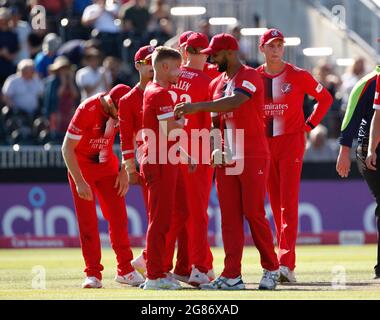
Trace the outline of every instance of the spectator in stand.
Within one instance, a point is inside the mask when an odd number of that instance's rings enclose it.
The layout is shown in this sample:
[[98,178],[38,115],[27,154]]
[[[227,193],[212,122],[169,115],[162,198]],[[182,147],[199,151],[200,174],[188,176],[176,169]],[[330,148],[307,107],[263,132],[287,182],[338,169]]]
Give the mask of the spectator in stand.
[[317,65],[313,70],[313,74],[318,81],[329,91],[333,98],[333,103],[326,116],[322,121],[322,124],[328,128],[328,137],[336,139],[340,136],[340,128],[342,119],[341,110],[341,100],[338,96],[338,92],[342,83],[339,77],[335,73],[332,66],[328,62],[324,60],[320,60]]
[[77,71],[76,78],[76,83],[81,92],[81,101],[97,93],[109,91],[112,85],[107,81],[105,71],[103,67],[101,67],[101,56],[99,51],[92,48],[87,51],[84,59],[85,67]]
[[138,47],[144,42],[145,42],[147,38],[148,26],[151,19],[151,15],[147,6],[145,0],[130,0],[127,4],[123,5],[120,11],[120,18],[123,23],[123,30],[126,34],[126,36],[140,43]]
[[173,21],[172,23],[170,12],[170,8],[166,0],[154,0],[151,5],[149,10],[151,15],[151,19],[148,27],[150,34],[150,38],[154,38],[158,41],[158,45],[162,45],[173,36],[174,32]]
[[19,8],[15,6],[10,8],[11,16],[10,24],[17,34],[20,51],[19,51],[17,56],[14,61],[15,65],[23,59],[29,59],[30,57],[30,53],[29,53],[27,41],[28,37],[32,30],[28,22],[24,21],[21,20],[21,14]]
[[111,84],[111,88],[117,85],[118,84],[123,84],[132,85],[131,80],[127,74],[122,70],[122,64],[121,60],[115,57],[109,56],[104,59],[103,64],[104,70],[105,68],[107,82]]
[[338,146],[334,143],[328,140],[328,131],[326,127],[320,124],[313,130],[310,133],[309,139],[307,143],[304,159],[305,162],[324,162],[335,161],[338,154]]
[[4,8],[0,8],[0,86],[2,86],[7,77],[15,73],[16,69],[14,62],[17,55],[19,49],[17,32],[16,34],[11,28],[10,23],[11,16],[9,8],[2,7]]
[[346,110],[350,94],[352,90],[358,81],[364,76],[366,72],[365,61],[362,57],[357,57],[359,58],[356,58],[352,66],[348,68],[347,72],[346,73],[342,75],[342,82],[341,91],[342,101],[342,105],[341,107],[343,112]]
[[121,58],[121,46],[120,27],[115,22],[118,16],[119,9],[119,5],[114,1],[98,0],[94,0],[95,3],[85,8],[82,17],[82,24],[87,27],[93,27],[92,36],[100,41],[102,50],[105,55],[113,55]]
[[25,59],[20,61],[17,67],[17,73],[12,75],[6,80],[2,89],[3,97],[4,101],[13,111],[27,114],[31,121],[39,111],[39,100],[43,93],[43,84],[42,82],[35,73],[35,68],[33,60],[29,59]]
[[240,23],[236,23],[236,24],[231,26],[229,29],[228,33],[229,33],[235,37],[238,41],[239,45],[239,56],[240,60],[247,64],[247,62],[250,66],[251,64],[249,60],[249,53],[250,49],[249,47],[249,43],[247,43],[246,39],[242,38],[241,33],[241,27]]
[[90,6],[93,2],[92,0],[73,0],[72,9],[73,16],[77,17],[81,17],[86,7]]
[[203,18],[205,19],[200,20],[198,24],[198,32],[204,34],[208,37],[209,41],[211,41],[211,39],[213,36],[211,30],[211,26],[208,18]]
[[54,61],[57,56],[57,52],[62,42],[61,38],[57,34],[53,33],[48,33],[44,38],[42,45],[42,51],[36,55],[35,60],[36,69],[41,79],[47,78],[48,74],[48,68]]
[[29,57],[32,59],[35,59],[42,49],[42,45],[45,35],[45,30],[41,29],[39,30],[32,30],[32,32],[28,35],[27,40],[27,45],[29,53]]
[[49,121],[50,125],[50,133],[52,137],[62,140],[79,101],[79,93],[77,88],[76,88],[74,76],[74,71],[70,62],[65,56],[58,56],[55,60],[53,64],[48,67],[51,74],[47,79],[45,86],[45,91],[43,107],[43,113]]

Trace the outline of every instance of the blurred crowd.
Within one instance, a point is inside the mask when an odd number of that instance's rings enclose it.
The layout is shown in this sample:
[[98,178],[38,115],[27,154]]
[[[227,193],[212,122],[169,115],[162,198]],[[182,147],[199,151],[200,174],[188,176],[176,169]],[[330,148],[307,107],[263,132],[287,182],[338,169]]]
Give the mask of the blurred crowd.
[[[176,0],[0,0],[0,145],[60,144],[76,107],[85,98],[99,92],[106,91],[116,84],[123,83],[132,86],[139,80],[133,64],[133,57],[138,48],[146,44],[161,45],[177,37],[177,27],[170,14],[170,8]],[[322,124],[310,134],[305,161],[328,161],[336,159],[338,148],[337,139],[350,92],[358,80],[367,72],[364,60],[359,57],[344,75],[338,75],[329,61],[321,61],[313,71],[314,76],[335,96],[334,103]],[[240,34],[241,25],[237,24],[227,30],[239,40],[241,60],[252,66],[257,66],[257,61],[248,61],[249,47]],[[39,13],[37,5],[42,5],[46,10],[46,28],[35,28],[33,23]],[[204,33],[211,39],[212,30],[207,18],[199,20],[198,31]],[[314,103],[305,97],[305,114],[312,112]]]

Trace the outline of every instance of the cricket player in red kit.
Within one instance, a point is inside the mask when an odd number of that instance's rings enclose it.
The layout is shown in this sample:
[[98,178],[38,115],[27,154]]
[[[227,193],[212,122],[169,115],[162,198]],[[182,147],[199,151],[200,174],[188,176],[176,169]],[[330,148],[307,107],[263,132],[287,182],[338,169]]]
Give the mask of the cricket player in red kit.
[[[138,82],[131,91],[120,99],[119,106],[120,135],[122,156],[125,164],[128,175],[129,184],[141,184],[145,208],[147,208],[147,200],[148,192],[145,183],[141,182],[142,177],[137,171],[135,163],[135,153],[137,148],[137,161],[141,167],[142,140],[142,136],[143,94],[147,83],[153,79],[152,54],[154,50],[153,46],[148,45],[140,48],[136,53],[134,58],[135,62],[135,68],[138,70],[140,78]],[[132,266],[144,276],[146,275],[146,250],[144,249],[141,255],[137,257],[131,262]]]
[[69,182],[73,195],[75,208],[78,221],[81,245],[86,267],[84,271],[87,276],[81,287],[86,288],[102,288],[102,279],[101,250],[96,209],[95,196],[97,197],[104,216],[109,223],[109,229],[111,245],[116,254],[118,265],[115,281],[126,284],[137,285],[143,283],[144,278],[130,266],[133,257],[128,236],[128,222],[125,201],[124,197],[128,189],[128,180],[124,165],[119,172],[119,162],[112,149],[114,138],[118,130],[117,111],[117,106],[120,98],[130,90],[129,86],[117,85],[107,94],[101,93],[91,97],[82,102],[77,109],[69,125],[62,147],[62,154],[68,169]]
[[[178,43],[178,49],[180,52],[182,56],[183,60],[183,64],[184,66],[187,62],[187,58],[186,49],[187,41],[191,35],[195,33],[196,32],[192,31],[188,30],[188,31],[183,32],[179,38]],[[207,62],[204,64],[203,71],[212,79],[214,79],[220,75],[220,73],[216,65]]]
[[198,112],[218,112],[221,116],[222,128],[227,127],[223,132],[224,144],[229,147],[235,166],[239,170],[235,172],[226,166],[216,167],[216,180],[222,218],[222,232],[225,254],[224,269],[220,277],[209,284],[200,285],[200,289],[213,290],[240,290],[246,288],[241,276],[241,262],[244,244],[244,216],[248,220],[254,242],[260,253],[261,261],[264,272],[259,286],[261,290],[274,290],[277,283],[279,266],[274,248],[273,238],[269,223],[265,216],[264,202],[266,193],[266,186],[269,169],[269,152],[264,130],[262,105],[264,97],[262,80],[257,72],[248,66],[242,65],[238,57],[238,42],[234,37],[228,34],[218,34],[212,38],[209,47],[201,52],[211,55],[213,60],[218,66],[219,71],[224,73],[210,83],[210,95],[214,101],[190,104],[182,103],[175,107],[175,117]]
[[[319,83],[314,79],[310,73],[282,60],[284,52],[284,37],[280,30],[272,29],[266,31],[261,38],[260,45],[261,52],[265,55],[266,63],[257,69],[263,79],[265,95],[264,109],[266,130],[271,156],[271,164],[268,183],[268,193],[276,227],[278,247],[278,258],[280,266],[280,282],[296,282],[294,273],[296,257],[295,250],[298,227],[298,199],[303,159],[305,147],[305,132],[309,132],[319,124],[331,105],[333,100],[329,92]],[[305,122],[303,110],[303,101],[306,94],[314,97],[318,101],[313,112]]]
[[176,50],[165,47],[158,47],[153,54],[154,81],[148,84],[144,92],[143,107],[143,135],[144,139],[142,165],[142,174],[148,190],[148,207],[149,223],[147,233],[147,278],[143,289],[148,290],[168,289],[173,290],[182,288],[178,282],[166,275],[164,266],[164,262],[167,252],[166,241],[174,210],[176,186],[178,175],[179,165],[170,158],[170,151],[176,148],[176,141],[169,139],[172,130],[183,128],[184,121],[178,122],[173,118],[174,102],[169,91],[170,85],[177,83],[180,74],[181,54]]
[[[185,117],[185,129],[188,138],[186,147],[191,157],[198,163],[197,170],[193,173],[189,173],[186,165],[181,165],[177,185],[177,191],[175,215],[168,236],[167,244],[169,253],[166,262],[166,269],[168,273],[173,267],[173,257],[176,239],[178,238],[178,248],[176,265],[173,276],[178,280],[184,281],[196,286],[200,284],[207,283],[214,278],[212,267],[213,258],[208,241],[208,205],[212,184],[212,175],[213,171],[211,166],[202,162],[203,155],[209,162],[210,156],[210,151],[205,156],[202,151],[202,139],[193,135],[195,129],[198,133],[202,130],[210,131],[211,123],[210,115],[206,113],[198,113]],[[193,32],[187,39],[184,47],[183,56],[186,64],[181,67],[181,74],[177,84],[172,86],[170,92],[176,104],[183,101],[190,102],[208,101],[208,87],[211,81],[210,77],[202,71],[208,56],[199,52],[210,45],[207,36],[200,33]],[[194,143],[196,148],[192,150]]]

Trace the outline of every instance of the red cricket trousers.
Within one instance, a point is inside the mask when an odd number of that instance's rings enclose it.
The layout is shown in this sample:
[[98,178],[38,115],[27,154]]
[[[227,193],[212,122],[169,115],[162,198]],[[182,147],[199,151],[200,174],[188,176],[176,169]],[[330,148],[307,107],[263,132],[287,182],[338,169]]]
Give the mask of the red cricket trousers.
[[142,174],[148,190],[148,222],[146,252],[147,264],[147,277],[152,280],[166,277],[164,265],[167,250],[166,245],[167,236],[172,221],[172,217],[175,203],[177,177],[178,175],[178,165],[166,164],[149,164],[147,163],[142,165]]
[[173,267],[173,259],[176,240],[178,245],[176,266],[174,272],[179,275],[188,276],[191,272],[191,265],[194,265],[200,272],[207,273],[212,267],[213,258],[208,241],[208,215],[207,210],[212,184],[212,166],[199,164],[195,172],[189,174],[187,165],[181,165],[177,183],[175,209],[173,213],[173,221],[171,225],[167,240],[167,248],[168,250],[165,262],[165,268],[168,273]]
[[305,148],[305,135],[303,132],[298,134],[286,135],[270,138],[268,139],[271,155],[271,163],[268,184],[268,190],[269,198],[275,222],[278,246],[278,256],[279,264],[287,267],[291,270],[295,269],[296,254],[295,251],[298,228],[298,205],[299,193],[303,159]]
[[267,270],[272,271],[277,270],[279,267],[274,247],[273,238],[269,222],[266,218],[265,213],[265,200],[267,179],[269,172],[269,159],[261,158],[247,158],[239,161],[244,161],[244,169],[241,175],[226,175],[226,168],[216,168],[216,184],[221,211],[222,233],[225,254],[224,265],[222,276],[230,278],[235,278],[241,275],[241,263],[244,244],[244,216],[248,221],[251,233],[254,242],[260,254],[262,267]]
[[83,177],[91,188],[94,197],[94,201],[88,201],[80,198],[77,192],[75,184],[70,174],[68,175],[70,186],[73,196],[79,229],[82,252],[85,262],[85,268],[84,272],[89,276],[93,276],[102,279],[101,271],[104,269],[101,263],[101,246],[98,227],[98,219],[96,209],[95,197],[97,198],[104,217],[109,222],[109,233],[111,245],[116,255],[117,261],[117,271],[118,275],[124,275],[134,270],[130,263],[133,258],[128,235],[128,221],[126,207],[125,198],[117,195],[117,190],[114,186],[118,173],[118,161],[116,157],[106,164],[91,164],[79,163]]

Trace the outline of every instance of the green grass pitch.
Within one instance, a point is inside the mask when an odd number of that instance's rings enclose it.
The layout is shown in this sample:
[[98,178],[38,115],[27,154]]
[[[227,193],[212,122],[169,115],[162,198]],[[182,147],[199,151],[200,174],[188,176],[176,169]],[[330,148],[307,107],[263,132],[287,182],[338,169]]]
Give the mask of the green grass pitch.
[[[203,291],[184,285],[184,289],[180,291],[145,291],[141,289],[121,285],[113,281],[115,273],[115,257],[111,249],[107,248],[102,251],[102,262],[105,268],[103,275],[103,289],[81,289],[80,285],[84,277],[83,271],[83,259],[79,249],[22,249],[12,250],[6,249],[0,250],[0,300],[11,299],[118,299],[148,300],[155,299],[173,300],[177,299],[186,300],[202,300],[206,299],[225,300],[248,299],[252,300],[269,299],[380,299],[380,280],[373,280],[373,267],[376,256],[376,246],[372,245],[364,246],[299,246],[297,253],[297,273],[298,283],[294,285],[279,285],[276,291],[264,292],[257,290],[262,271],[259,262],[258,251],[253,247],[245,247],[243,262],[243,279],[247,285],[247,290],[234,292],[216,291]],[[34,266],[42,266],[46,273],[46,289],[33,289],[32,285],[35,281],[36,274],[32,272]],[[214,268],[217,275],[222,271],[224,254],[222,248],[213,248],[214,258]],[[139,254],[140,248],[134,248],[134,255]]]

